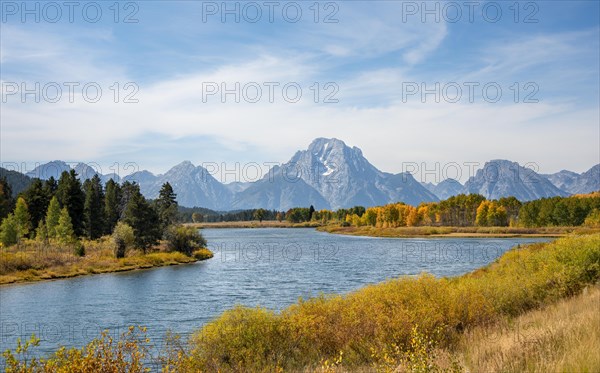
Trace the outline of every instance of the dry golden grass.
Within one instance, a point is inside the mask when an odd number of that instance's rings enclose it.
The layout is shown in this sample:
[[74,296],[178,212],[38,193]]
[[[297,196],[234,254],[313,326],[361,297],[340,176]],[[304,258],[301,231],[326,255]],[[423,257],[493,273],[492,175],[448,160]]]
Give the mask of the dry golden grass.
[[458,348],[468,372],[600,372],[600,287],[596,286],[586,290],[580,295],[562,301],[542,309],[531,311],[509,322],[505,322],[495,327],[478,328],[464,335]]
[[552,227],[532,228],[510,227],[452,227],[442,226],[438,227],[434,226],[404,227],[385,228],[368,226],[356,227],[352,226],[348,227],[343,227],[336,224],[318,227],[317,230],[337,234],[379,237],[419,237],[423,236],[434,237],[525,237],[560,237],[571,233],[578,234],[588,234],[600,232],[600,228],[580,227]]

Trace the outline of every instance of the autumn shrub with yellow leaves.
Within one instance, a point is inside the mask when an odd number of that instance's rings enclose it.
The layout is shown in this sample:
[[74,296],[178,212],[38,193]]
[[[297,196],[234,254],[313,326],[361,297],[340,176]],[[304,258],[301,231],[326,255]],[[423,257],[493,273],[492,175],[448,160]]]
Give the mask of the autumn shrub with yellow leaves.
[[395,345],[402,351],[410,350],[415,327],[439,348],[452,348],[465,330],[478,326],[492,324],[504,318],[516,316],[524,312],[553,302],[560,298],[576,294],[587,284],[596,282],[600,277],[600,235],[571,236],[549,243],[535,244],[509,251],[495,262],[472,273],[455,278],[437,278],[426,274],[413,278],[405,277],[366,287],[346,295],[325,295],[307,300],[302,300],[277,314],[258,308],[237,307],[208,324],[193,336],[191,358],[199,369],[244,370],[266,370],[277,365],[289,370],[312,366],[323,359],[335,359],[341,351],[344,357],[344,364],[349,367],[375,363],[373,350],[380,351]]

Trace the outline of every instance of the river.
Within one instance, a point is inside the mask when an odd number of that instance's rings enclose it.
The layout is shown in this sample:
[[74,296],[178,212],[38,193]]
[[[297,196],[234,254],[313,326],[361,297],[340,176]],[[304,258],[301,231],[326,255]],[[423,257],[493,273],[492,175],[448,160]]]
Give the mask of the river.
[[226,310],[237,304],[252,306],[258,305],[277,310],[284,308],[301,297],[307,298],[322,293],[344,293],[366,285],[402,275],[416,275],[425,271],[438,276],[456,276],[486,265],[512,247],[521,244],[549,240],[540,238],[426,238],[392,239],[334,235],[310,229],[265,228],[261,229],[206,229],[202,231],[215,255],[212,259],[199,263],[137,271],[96,275],[27,284],[0,286],[0,350],[14,348],[17,337],[26,338],[35,333],[42,340],[37,352],[44,354],[55,350],[59,345],[80,346],[98,336],[100,330],[108,329],[115,336],[131,325],[146,325],[150,339],[159,345],[168,329],[185,336]]

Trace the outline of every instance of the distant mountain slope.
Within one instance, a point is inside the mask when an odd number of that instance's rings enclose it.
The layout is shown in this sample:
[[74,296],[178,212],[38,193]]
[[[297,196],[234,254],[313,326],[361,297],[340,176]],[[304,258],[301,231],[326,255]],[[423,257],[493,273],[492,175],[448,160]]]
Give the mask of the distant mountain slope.
[[33,170],[26,173],[26,175],[32,178],[39,178],[43,180],[46,180],[53,176],[57,181],[65,170],[68,172],[72,169],[77,173],[79,179],[82,180],[91,179],[94,175],[98,174],[102,182],[105,183],[110,179],[120,182],[120,177],[114,173],[103,175],[99,169],[97,170],[88,164],[80,162],[76,164],[73,168],[64,161],[57,160],[36,166]]
[[2,168],[0,166],[0,178],[5,178],[11,187],[12,191],[12,196],[15,197],[24,190],[31,184],[32,178],[29,177],[19,172]]
[[253,183],[247,188],[235,195],[231,207],[234,209],[247,209],[260,207],[265,209],[286,210],[293,207],[303,206],[306,207],[313,205],[315,209],[329,209],[330,205],[323,197],[320,193],[305,182],[300,178],[295,178],[291,179],[285,174],[281,167],[275,167],[262,179]]
[[124,181],[136,181],[140,186],[140,190],[146,197],[154,199],[158,196],[160,189],[164,183],[169,182],[177,195],[177,199],[180,205],[188,207],[193,207],[197,206],[215,210],[227,210],[231,208],[231,202],[233,193],[217,180],[204,168],[200,166],[194,166],[190,161],[185,161],[170,169],[166,174],[156,176],[147,171],[143,171],[137,172],[124,178]]
[[422,185],[431,192],[441,200],[444,200],[450,197],[455,196],[463,192],[464,187],[461,183],[456,180],[450,178],[445,180],[444,180],[437,184],[426,183]]
[[589,193],[600,190],[600,164],[594,166],[587,171],[578,176],[574,182],[568,187],[567,191],[574,194],[582,194]]
[[73,168],[78,175],[80,180],[84,180],[93,178],[97,173],[104,185],[108,180],[112,179],[116,182],[120,182],[120,178],[117,174],[113,173],[108,174],[104,175],[99,172],[102,170],[97,170],[85,163],[79,163]]
[[63,171],[71,171],[71,168],[66,162],[57,160],[36,166],[32,171],[26,173],[26,175],[32,178],[38,178],[44,180],[48,180],[51,176],[58,180]]
[[567,192],[570,192],[571,187],[576,180],[577,180],[580,175],[574,172],[566,170],[562,170],[558,172],[553,174],[541,174],[545,177],[554,185],[558,188]]
[[474,193],[480,194],[489,199],[496,199],[504,197],[513,196],[522,201],[527,201],[546,197],[559,196],[566,196],[570,194],[554,186],[549,180],[530,169],[522,167],[518,163],[505,160],[493,160],[485,164],[483,168],[478,170],[475,176],[471,177],[464,185],[463,192],[467,194]]
[[233,182],[225,184],[224,185],[229,191],[235,194],[241,192],[246,189],[252,185],[252,182],[247,182],[235,181],[237,182]]
[[124,177],[123,180],[124,181],[134,182],[140,185],[140,189],[145,195],[146,191],[146,187],[149,187],[153,183],[157,181],[158,177],[146,170],[138,171]]
[[387,195],[387,203],[392,202],[404,202],[404,203],[416,206],[423,202],[434,202],[439,200],[439,198],[429,191],[418,182],[414,178],[410,173],[387,174],[387,172],[384,180],[380,187]]

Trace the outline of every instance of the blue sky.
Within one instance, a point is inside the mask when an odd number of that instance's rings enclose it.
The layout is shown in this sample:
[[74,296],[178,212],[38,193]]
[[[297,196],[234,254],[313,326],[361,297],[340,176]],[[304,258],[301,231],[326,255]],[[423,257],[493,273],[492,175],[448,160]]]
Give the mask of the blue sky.
[[[24,15],[23,3],[2,1],[0,40],[2,93],[0,155],[2,163],[16,162],[30,169],[38,162],[56,160],[94,162],[105,166],[134,162],[141,168],[160,173],[185,159],[197,164],[205,162],[284,162],[317,137],[335,137],[360,148],[373,165],[387,172],[401,172],[405,162],[446,163],[482,162],[500,158],[539,165],[539,171],[548,173],[567,168],[581,173],[600,161],[599,62],[600,9],[597,1],[556,1],[518,2],[479,2],[470,21],[466,2],[426,2],[430,13],[424,12],[423,2],[375,1],[319,2],[317,16],[314,2],[274,2],[273,23],[264,2],[226,2],[229,9],[240,7],[239,24],[231,13],[222,20],[224,2],[176,1],[120,2],[117,16],[113,2],[78,3],[70,23],[68,9],[61,5],[61,18],[44,2],[27,1],[28,9],[39,10],[39,23],[33,13]],[[263,91],[259,102],[234,101],[233,96],[203,96],[203,86],[234,87],[236,82],[254,92],[248,83],[257,84]],[[84,101],[80,87],[91,82],[100,87],[103,95],[96,104]],[[301,89],[302,98],[294,103],[285,101],[280,88],[290,82]],[[39,102],[21,92],[22,84],[32,89],[36,82],[49,89]],[[409,87],[433,88],[440,83],[439,103],[434,95],[406,94]],[[57,103],[47,102],[52,95],[52,82],[62,87],[63,95]],[[66,82],[78,83],[73,102],[69,102]],[[268,102],[266,83],[277,83],[272,102]],[[135,86],[137,103],[122,103]],[[497,102],[487,102],[497,87],[503,91]],[[324,97],[332,92],[338,103],[323,103]],[[96,23],[90,23],[98,7],[103,12]],[[115,81],[119,84],[119,103],[114,102]],[[467,84],[475,84],[470,101]],[[530,93],[538,102],[523,102]],[[482,86],[493,85],[484,98]],[[455,86],[462,88],[462,96],[455,96]],[[136,23],[123,22],[130,13]],[[314,102],[317,82],[320,102]],[[258,7],[263,12],[259,18],[254,11]]]

